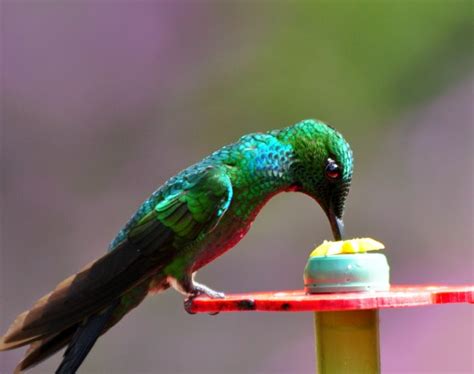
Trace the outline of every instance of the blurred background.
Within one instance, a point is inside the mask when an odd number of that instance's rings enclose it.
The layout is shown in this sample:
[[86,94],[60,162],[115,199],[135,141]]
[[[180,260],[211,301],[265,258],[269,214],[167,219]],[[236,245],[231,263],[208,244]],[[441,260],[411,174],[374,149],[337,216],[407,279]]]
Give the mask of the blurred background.
[[[1,1],[1,146],[1,330],[3,334],[13,318],[66,277],[103,253],[111,239],[143,200],[174,173],[246,133],[284,127],[306,118],[319,118],[337,127],[351,144],[355,154],[355,175],[345,217],[348,236],[372,236],[386,243],[394,283],[473,283],[474,112],[473,14],[472,1],[272,2],[187,2],[131,1],[43,2]],[[100,340],[83,365],[81,373],[263,373],[312,373],[315,365],[312,314],[252,313],[190,316],[183,311],[181,295],[171,292],[148,299]],[[199,272],[199,280],[227,293],[301,288],[303,268],[311,248],[332,236],[323,212],[304,195],[286,194],[274,198],[263,210],[250,232],[237,247]],[[473,373],[474,310],[468,304],[384,311],[380,314],[383,373]],[[0,353],[0,373],[10,373],[25,350]],[[31,373],[52,373],[60,361],[58,355],[33,369]]]

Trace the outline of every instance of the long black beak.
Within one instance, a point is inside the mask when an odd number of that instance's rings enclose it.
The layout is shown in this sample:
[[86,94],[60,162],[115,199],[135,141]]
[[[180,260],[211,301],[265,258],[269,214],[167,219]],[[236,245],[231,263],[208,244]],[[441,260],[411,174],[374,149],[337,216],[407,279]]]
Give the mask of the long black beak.
[[344,234],[344,224],[342,218],[338,218],[333,208],[332,204],[331,204],[328,210],[327,215],[329,219],[334,238],[337,241],[342,240],[342,238]]

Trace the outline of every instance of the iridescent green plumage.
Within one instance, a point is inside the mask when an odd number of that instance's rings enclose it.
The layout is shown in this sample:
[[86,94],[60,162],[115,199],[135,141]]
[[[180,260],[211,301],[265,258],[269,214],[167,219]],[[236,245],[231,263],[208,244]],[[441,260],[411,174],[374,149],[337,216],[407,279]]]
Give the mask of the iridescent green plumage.
[[344,204],[352,176],[352,153],[348,144],[337,131],[319,121],[307,120],[285,129],[247,135],[235,142],[218,150],[200,162],[184,170],[169,180],[146,200],[110,245],[109,253],[76,275],[61,283],[58,288],[28,311],[19,316],[0,343],[0,349],[9,349],[26,344],[33,343],[28,355],[19,367],[22,369],[35,364],[70,342],[70,346],[58,373],[74,371],[80,364],[97,337],[117,322],[129,311],[141,302],[149,291],[162,291],[171,285],[191,298],[203,293],[215,298],[222,295],[196,282],[192,278],[196,271],[235,245],[246,234],[259,211],[272,196],[282,191],[300,191],[316,199],[328,216],[335,237],[340,239]]

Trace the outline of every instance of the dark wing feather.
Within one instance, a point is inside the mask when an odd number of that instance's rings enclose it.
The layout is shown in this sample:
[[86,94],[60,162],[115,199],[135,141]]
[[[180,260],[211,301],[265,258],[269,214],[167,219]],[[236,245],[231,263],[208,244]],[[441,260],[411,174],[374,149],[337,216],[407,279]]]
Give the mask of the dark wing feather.
[[153,210],[128,229],[128,237],[112,251],[94,262],[75,275],[68,278],[59,284],[54,291],[42,298],[29,310],[19,315],[0,342],[0,350],[12,349],[56,334],[82,321],[89,316],[102,311],[121,295],[144,279],[155,273],[172,260],[176,253],[176,246],[193,240],[211,230],[215,227],[229,206],[232,198],[232,186],[229,178],[223,170],[213,167],[207,167],[185,176],[182,183],[182,189],[174,194],[168,193],[158,202]]
[[[19,343],[23,345],[31,341],[64,329],[79,322],[84,318],[89,315],[102,310],[118,297],[156,270],[157,263],[152,261],[134,244],[127,240],[114,250],[92,264],[76,275],[68,278],[59,284],[55,290],[38,301],[31,310],[24,312],[17,318],[0,343],[0,349],[11,349],[19,344],[9,345],[7,343]],[[161,235],[156,235],[156,240],[163,245],[172,238],[173,233],[168,229],[157,223]]]

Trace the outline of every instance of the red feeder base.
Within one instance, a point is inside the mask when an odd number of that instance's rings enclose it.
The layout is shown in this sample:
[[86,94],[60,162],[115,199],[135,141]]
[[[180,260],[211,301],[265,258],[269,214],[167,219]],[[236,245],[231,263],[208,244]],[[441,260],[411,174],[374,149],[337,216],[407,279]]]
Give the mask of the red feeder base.
[[305,294],[303,290],[277,292],[255,293],[227,295],[224,299],[213,299],[203,296],[196,298],[192,303],[189,311],[195,313],[235,312],[248,311],[283,312],[335,311],[409,307],[451,303],[474,303],[474,285],[462,286],[442,286],[438,285],[426,286],[391,286],[390,291],[372,292],[338,293],[318,294]]

